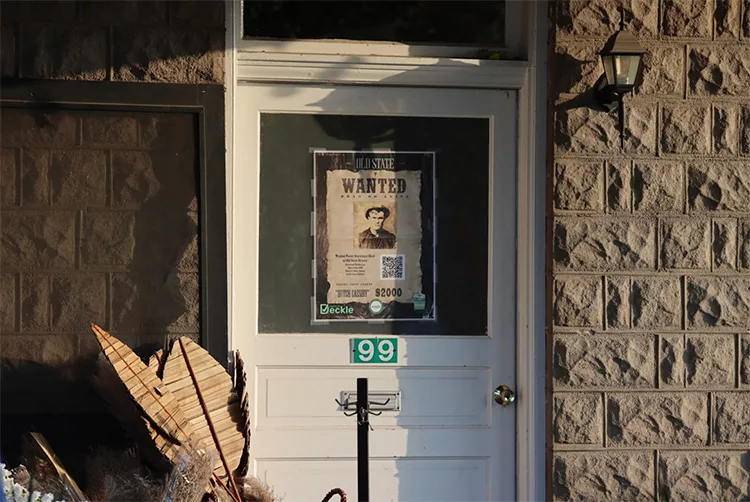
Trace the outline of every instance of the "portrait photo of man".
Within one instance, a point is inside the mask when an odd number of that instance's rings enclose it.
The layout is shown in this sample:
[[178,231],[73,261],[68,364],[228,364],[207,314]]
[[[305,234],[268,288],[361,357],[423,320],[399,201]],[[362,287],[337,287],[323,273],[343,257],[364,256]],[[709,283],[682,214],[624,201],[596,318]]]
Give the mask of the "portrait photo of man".
[[376,206],[374,207],[368,207],[364,212],[364,216],[367,222],[367,228],[358,233],[356,240],[358,248],[373,249],[391,249],[395,247],[396,242],[396,238],[395,234],[385,229],[386,222],[391,215],[391,211],[388,207],[382,206]]

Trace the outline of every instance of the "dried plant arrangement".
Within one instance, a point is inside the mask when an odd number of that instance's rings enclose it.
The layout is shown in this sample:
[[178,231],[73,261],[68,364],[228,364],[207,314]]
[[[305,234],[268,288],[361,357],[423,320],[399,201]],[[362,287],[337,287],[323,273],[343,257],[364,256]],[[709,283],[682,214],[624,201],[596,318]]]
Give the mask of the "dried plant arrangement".
[[[170,350],[157,351],[146,364],[126,345],[93,323],[92,329],[105,357],[129,395],[129,407],[135,405],[140,415],[138,419],[128,421],[128,427],[142,429],[131,434],[135,438],[149,438],[143,450],[156,450],[172,467],[155,502],[277,502],[281,501],[270,487],[255,477],[248,476],[250,429],[246,379],[243,362],[238,352],[234,353],[232,376],[199,345],[186,337],[180,337],[172,345]],[[341,489],[333,489],[323,500],[327,502],[336,494],[345,502],[347,496]],[[117,489],[118,476],[110,476],[109,496]],[[143,487],[151,496],[159,488],[153,482]],[[123,408],[126,404],[114,402],[113,408]]]

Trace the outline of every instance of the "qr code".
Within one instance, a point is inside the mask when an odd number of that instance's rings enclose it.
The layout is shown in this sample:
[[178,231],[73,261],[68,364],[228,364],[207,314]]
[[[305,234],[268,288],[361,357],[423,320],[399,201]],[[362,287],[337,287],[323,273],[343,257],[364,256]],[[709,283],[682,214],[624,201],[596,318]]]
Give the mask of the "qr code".
[[404,280],[405,276],[405,264],[404,255],[381,255],[380,279],[383,280],[387,279]]

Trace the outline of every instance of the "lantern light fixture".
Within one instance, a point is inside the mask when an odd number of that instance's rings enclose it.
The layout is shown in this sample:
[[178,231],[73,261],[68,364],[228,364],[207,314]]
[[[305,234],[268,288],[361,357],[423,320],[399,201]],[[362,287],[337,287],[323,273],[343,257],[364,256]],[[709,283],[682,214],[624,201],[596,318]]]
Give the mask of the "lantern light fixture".
[[604,69],[604,73],[597,82],[595,93],[597,102],[610,113],[617,106],[621,145],[622,146],[624,139],[624,129],[625,115],[623,101],[624,95],[632,91],[638,80],[641,69],[642,57],[646,52],[635,37],[625,29],[623,13],[621,9],[621,18],[619,30],[611,36],[599,53]]

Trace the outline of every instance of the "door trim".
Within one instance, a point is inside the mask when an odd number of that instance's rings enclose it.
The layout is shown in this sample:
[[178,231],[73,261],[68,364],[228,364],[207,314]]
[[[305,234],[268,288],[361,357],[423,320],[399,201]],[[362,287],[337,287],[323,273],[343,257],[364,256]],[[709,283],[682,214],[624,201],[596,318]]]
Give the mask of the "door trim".
[[233,186],[235,127],[234,95],[238,81],[288,82],[357,85],[384,85],[510,89],[518,90],[518,127],[517,246],[517,362],[516,467],[517,471],[516,494],[518,500],[545,500],[546,480],[545,450],[547,437],[546,404],[545,274],[546,142],[547,107],[546,77],[547,1],[523,2],[509,11],[518,14],[518,19],[506,20],[506,26],[523,27],[514,35],[519,41],[518,52],[525,54],[525,61],[498,61],[440,58],[268,53],[248,51],[238,28],[241,22],[239,2],[226,0],[226,82],[227,222],[229,347],[233,331],[232,294],[233,250],[232,246]]

